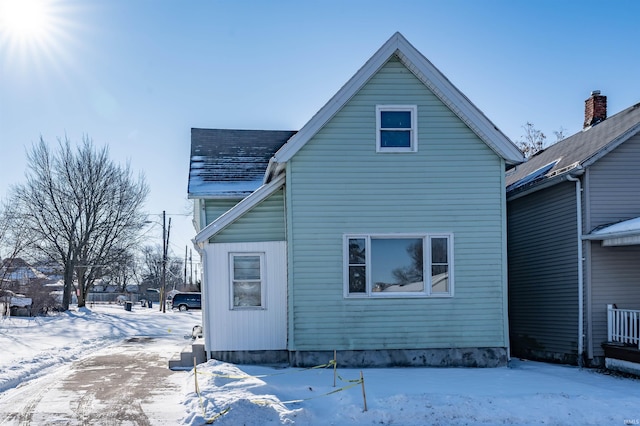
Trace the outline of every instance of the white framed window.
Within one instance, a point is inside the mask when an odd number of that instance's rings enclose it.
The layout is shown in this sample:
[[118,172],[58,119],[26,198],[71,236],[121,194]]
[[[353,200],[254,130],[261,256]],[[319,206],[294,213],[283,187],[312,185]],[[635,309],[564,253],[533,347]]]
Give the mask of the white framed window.
[[416,152],[418,148],[417,131],[417,105],[376,105],[376,152]]
[[229,253],[230,265],[230,293],[231,297],[230,306],[232,310],[247,309],[266,309],[265,300],[266,291],[263,273],[264,273],[264,253]]
[[440,234],[398,234],[344,235],[344,297],[426,297],[453,296],[453,235],[449,233]]

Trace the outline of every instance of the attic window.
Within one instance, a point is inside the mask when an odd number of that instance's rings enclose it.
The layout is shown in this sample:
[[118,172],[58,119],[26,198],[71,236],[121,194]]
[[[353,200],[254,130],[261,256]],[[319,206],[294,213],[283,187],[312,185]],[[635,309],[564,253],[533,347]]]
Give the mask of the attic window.
[[376,152],[417,152],[417,105],[376,105]]

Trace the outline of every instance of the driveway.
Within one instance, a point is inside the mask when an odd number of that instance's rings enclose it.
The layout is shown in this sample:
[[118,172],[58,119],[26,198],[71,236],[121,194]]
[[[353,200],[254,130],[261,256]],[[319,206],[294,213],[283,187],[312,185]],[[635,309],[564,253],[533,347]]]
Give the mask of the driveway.
[[132,337],[118,344],[104,348],[87,357],[53,371],[2,394],[0,401],[0,425],[177,425],[185,413],[181,402],[184,395],[183,385],[188,373],[168,370],[168,360],[176,355],[189,341],[179,346],[174,339],[148,337]]

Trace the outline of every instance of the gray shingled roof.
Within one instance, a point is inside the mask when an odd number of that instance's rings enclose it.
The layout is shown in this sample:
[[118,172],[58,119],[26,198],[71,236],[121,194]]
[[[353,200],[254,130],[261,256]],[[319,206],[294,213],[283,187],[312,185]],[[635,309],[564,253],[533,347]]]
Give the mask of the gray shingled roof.
[[296,131],[206,129],[205,129],[191,128],[191,154],[188,187],[189,198],[214,197],[246,196],[258,188],[262,183],[263,177],[271,157]]
[[[640,102],[612,116],[592,127],[581,131],[549,147],[533,156],[526,162],[508,171],[506,177],[507,193],[523,190],[528,187],[536,186],[553,177],[564,173],[580,165],[586,167],[614,148],[640,130]],[[515,188],[516,184],[538,170],[557,161],[554,165],[535,179],[520,187]]]

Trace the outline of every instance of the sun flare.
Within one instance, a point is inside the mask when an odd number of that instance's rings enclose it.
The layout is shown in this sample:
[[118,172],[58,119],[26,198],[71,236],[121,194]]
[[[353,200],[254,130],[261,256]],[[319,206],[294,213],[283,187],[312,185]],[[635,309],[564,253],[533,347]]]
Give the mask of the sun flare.
[[10,39],[35,41],[47,36],[50,29],[51,21],[50,1],[46,0],[0,0],[0,32]]
[[16,71],[21,80],[33,81],[33,78],[45,76],[69,66],[69,53],[77,44],[76,31],[78,27],[75,23],[74,14],[76,10],[69,0],[0,0],[0,69],[4,68],[5,74],[9,70]]

